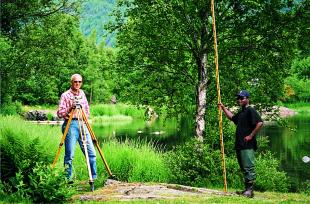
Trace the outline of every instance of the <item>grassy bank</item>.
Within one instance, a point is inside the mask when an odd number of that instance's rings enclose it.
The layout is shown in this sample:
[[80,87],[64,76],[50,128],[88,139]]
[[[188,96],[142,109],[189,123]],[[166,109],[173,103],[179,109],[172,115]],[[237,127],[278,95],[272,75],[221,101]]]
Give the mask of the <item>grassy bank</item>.
[[298,113],[299,114],[306,115],[310,115],[310,102],[298,102],[294,103],[286,104],[283,105],[291,109],[292,109]]
[[[15,202],[20,199],[20,195],[27,195],[32,192],[26,188],[29,186],[25,182],[29,182],[29,179],[24,180],[34,169],[31,165],[35,166],[37,161],[43,162],[46,165],[50,165],[54,159],[62,137],[60,126],[54,126],[40,125],[29,123],[16,116],[0,116],[0,138],[1,144],[6,144],[1,147],[1,155],[3,152],[10,157],[2,158],[1,168],[1,172],[7,172],[11,171],[11,174],[7,174],[7,181],[10,188],[0,185],[0,194],[4,197],[9,196],[8,200]],[[121,180],[126,181],[167,182],[170,173],[164,162],[163,154],[157,150],[153,144],[140,141],[139,143],[126,141],[125,143],[120,143],[115,140],[110,140],[108,143],[101,144],[101,148],[113,174]],[[77,183],[88,180],[88,173],[84,156],[77,146],[76,152],[73,164],[73,175],[74,179]],[[96,188],[101,187],[103,182],[107,179],[108,175],[103,163],[97,150],[97,159],[98,181],[94,183]],[[56,169],[60,169],[60,171],[64,172],[63,164],[64,150],[63,146],[60,155],[56,165]],[[8,194],[14,193],[14,187],[17,181],[23,182],[19,188],[19,194],[12,197]],[[40,169],[40,174],[45,175],[44,170]],[[65,181],[65,176],[62,180]],[[48,187],[53,189],[53,186]],[[44,180],[39,182],[45,182]],[[20,176],[16,179],[19,174]]]
[[[117,121],[130,121],[134,119],[134,118],[139,119],[144,119],[145,117],[146,107],[143,106],[139,107],[131,105],[119,103],[117,104],[95,104],[90,106],[90,118],[98,123],[110,122]],[[36,106],[22,106],[21,109],[22,114],[28,112],[32,110],[42,110],[46,112],[49,120],[55,116],[56,116],[57,106],[58,105],[38,105]]]

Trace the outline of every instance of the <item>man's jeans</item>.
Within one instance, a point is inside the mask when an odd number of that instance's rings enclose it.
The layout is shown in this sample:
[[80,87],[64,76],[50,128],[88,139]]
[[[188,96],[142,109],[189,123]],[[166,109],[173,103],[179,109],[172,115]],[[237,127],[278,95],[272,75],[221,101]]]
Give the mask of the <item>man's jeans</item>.
[[254,153],[255,153],[253,149],[245,149],[243,150],[238,150],[236,151],[237,155],[237,159],[241,170],[244,176],[245,182],[246,183],[254,183],[255,179],[256,179],[255,164],[255,157]]
[[[70,181],[72,178],[72,162],[74,158],[75,148],[77,140],[78,141],[82,151],[85,155],[83,144],[79,131],[78,120],[72,120],[71,124],[68,131],[65,141],[65,148],[64,165],[67,169],[67,177]],[[87,149],[89,160],[92,176],[93,180],[97,178],[96,167],[96,152],[91,138],[88,130],[85,124],[84,123],[84,128],[86,133],[87,147]],[[65,128],[67,124],[67,121],[65,121],[62,126],[62,132],[64,133]]]

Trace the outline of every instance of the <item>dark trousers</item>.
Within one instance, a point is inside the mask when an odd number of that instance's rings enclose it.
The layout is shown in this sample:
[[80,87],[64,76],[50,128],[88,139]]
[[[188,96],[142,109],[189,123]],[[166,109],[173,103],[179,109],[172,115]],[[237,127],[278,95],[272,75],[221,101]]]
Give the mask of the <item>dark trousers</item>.
[[254,153],[255,153],[253,149],[246,149],[242,150],[236,150],[237,159],[241,170],[243,174],[244,178],[244,181],[246,185],[249,184],[253,184],[256,178],[255,165],[255,157]]

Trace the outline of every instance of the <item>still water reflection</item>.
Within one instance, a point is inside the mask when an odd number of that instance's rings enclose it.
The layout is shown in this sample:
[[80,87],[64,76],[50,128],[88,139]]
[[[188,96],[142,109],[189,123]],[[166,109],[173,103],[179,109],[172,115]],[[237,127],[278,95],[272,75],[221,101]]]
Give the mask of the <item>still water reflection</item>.
[[95,133],[99,140],[103,140],[116,139],[120,141],[129,140],[134,140],[150,142],[150,141],[161,149],[164,150],[168,150],[177,144],[185,141],[189,137],[193,135],[191,132],[192,128],[188,127],[190,126],[188,120],[182,120],[180,121],[182,129],[178,129],[178,125],[176,120],[168,120],[164,121],[158,120],[152,123],[147,122],[143,120],[135,120],[133,121],[104,123],[106,124],[98,125],[94,124],[93,128]]
[[306,156],[310,157],[310,116],[296,116],[288,119],[288,127],[282,127],[275,125],[267,125],[261,130],[260,135],[269,136],[270,142],[270,149],[280,161],[280,165],[281,169],[285,171],[289,177],[292,184],[292,190],[294,191],[298,189],[302,183],[310,179],[310,162],[308,163],[303,162],[302,158]]

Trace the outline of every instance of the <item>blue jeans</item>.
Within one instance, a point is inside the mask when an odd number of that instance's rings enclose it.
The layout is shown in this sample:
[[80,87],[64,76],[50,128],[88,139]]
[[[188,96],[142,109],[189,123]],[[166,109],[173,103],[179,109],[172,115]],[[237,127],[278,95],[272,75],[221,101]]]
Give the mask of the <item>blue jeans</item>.
[[[66,168],[67,173],[67,177],[70,181],[72,178],[72,162],[74,158],[75,149],[76,143],[78,140],[81,149],[84,155],[85,155],[83,144],[80,134],[80,132],[78,124],[78,120],[72,120],[72,121],[65,139],[65,148],[64,165]],[[89,160],[92,176],[93,180],[97,178],[96,167],[96,152],[91,138],[88,129],[87,129],[85,124],[84,123],[84,128],[86,133],[87,149]],[[64,133],[65,128],[67,124],[67,121],[65,121],[62,126],[62,132]]]

